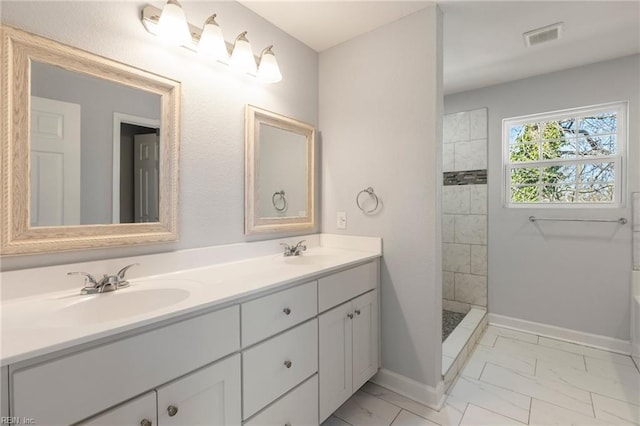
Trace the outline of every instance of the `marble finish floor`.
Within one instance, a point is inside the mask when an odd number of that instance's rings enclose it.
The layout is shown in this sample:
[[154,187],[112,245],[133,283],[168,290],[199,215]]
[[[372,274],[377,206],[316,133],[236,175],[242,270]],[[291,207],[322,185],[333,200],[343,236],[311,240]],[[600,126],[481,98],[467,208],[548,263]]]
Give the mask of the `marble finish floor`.
[[439,412],[370,382],[366,384],[325,422],[322,426],[341,426],[380,425],[384,426],[463,425],[640,425],[640,374],[631,357],[494,326],[489,326],[450,389],[445,404]]
[[466,314],[443,310],[442,319],[442,341],[444,342],[446,339],[463,319]]

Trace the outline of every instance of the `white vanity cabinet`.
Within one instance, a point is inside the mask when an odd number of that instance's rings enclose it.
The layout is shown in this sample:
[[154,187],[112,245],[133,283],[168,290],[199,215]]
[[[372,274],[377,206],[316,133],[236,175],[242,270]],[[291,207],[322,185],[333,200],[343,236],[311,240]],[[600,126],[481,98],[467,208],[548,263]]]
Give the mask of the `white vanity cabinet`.
[[11,365],[9,370],[11,391],[10,408],[12,416],[34,418],[38,423],[55,425],[75,423],[131,398],[151,390],[235,352],[240,349],[239,310],[238,305],[208,313],[95,347],[87,348],[80,347],[77,352],[41,362]]
[[[379,332],[378,321],[377,278],[377,261],[342,273],[334,275],[326,278],[331,284],[328,288],[332,294],[326,295],[324,299],[339,303],[363,291],[369,291],[323,313],[319,317],[319,395],[320,423],[327,418],[371,377],[376,373],[379,366],[379,355],[378,340]],[[336,285],[340,280],[343,285]]]
[[81,422],[80,425],[85,426],[112,426],[116,425],[123,426],[157,426],[157,420],[156,391],[151,391],[141,396],[107,411],[85,422]]

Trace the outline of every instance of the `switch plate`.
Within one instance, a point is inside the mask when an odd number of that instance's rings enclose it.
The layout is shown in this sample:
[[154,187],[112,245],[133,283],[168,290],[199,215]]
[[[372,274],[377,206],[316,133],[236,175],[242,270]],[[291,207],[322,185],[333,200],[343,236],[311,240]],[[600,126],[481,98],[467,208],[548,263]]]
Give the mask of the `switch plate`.
[[346,212],[337,212],[336,223],[337,229],[343,230],[346,229],[347,223]]

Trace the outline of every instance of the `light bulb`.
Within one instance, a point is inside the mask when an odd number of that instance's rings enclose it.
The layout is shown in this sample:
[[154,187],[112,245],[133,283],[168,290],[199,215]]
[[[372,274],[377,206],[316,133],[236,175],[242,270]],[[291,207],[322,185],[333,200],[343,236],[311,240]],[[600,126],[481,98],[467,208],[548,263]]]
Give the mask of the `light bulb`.
[[261,55],[259,67],[257,73],[257,78],[261,81],[265,83],[274,83],[278,82],[282,80],[282,75],[279,68],[275,55],[272,50],[273,46],[269,46],[264,49]]
[[168,0],[162,11],[158,24],[157,31],[159,37],[169,43],[180,46],[188,44],[191,40],[191,36],[184,12],[180,4],[177,0]]
[[214,14],[205,22],[198,46],[198,54],[202,57],[225,62],[225,63],[229,61],[229,55],[221,29],[216,21],[215,22],[216,15]]
[[231,68],[236,71],[255,75],[257,70],[256,64],[250,44],[246,36],[247,32],[245,31],[236,38],[229,64]]

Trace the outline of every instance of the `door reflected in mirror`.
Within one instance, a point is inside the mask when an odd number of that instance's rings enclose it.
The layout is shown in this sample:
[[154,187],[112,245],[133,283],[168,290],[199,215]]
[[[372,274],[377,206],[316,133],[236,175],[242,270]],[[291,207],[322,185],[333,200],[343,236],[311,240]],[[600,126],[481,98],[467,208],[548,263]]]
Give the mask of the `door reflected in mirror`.
[[31,61],[30,156],[30,223],[32,227],[46,226],[159,222],[159,183],[161,95],[100,78],[37,61]]

